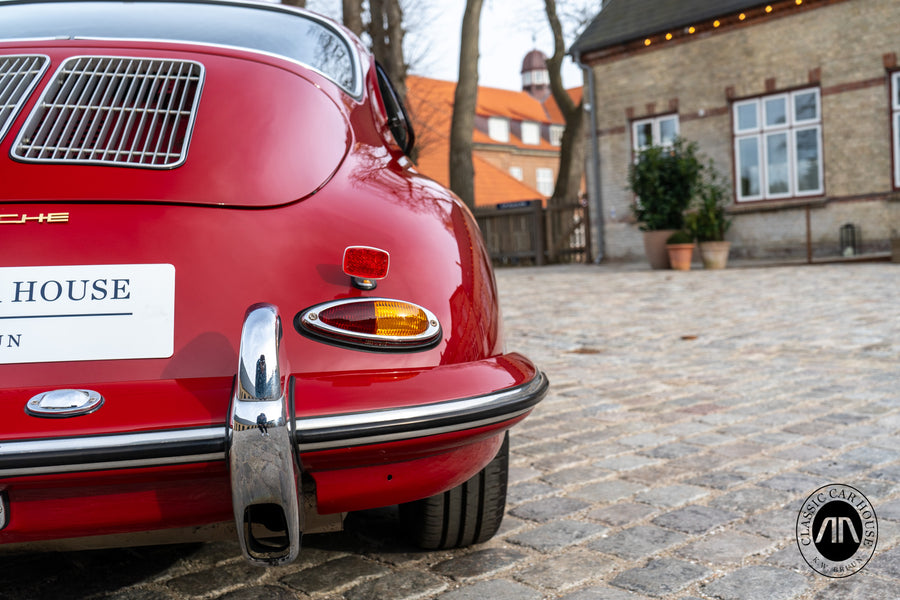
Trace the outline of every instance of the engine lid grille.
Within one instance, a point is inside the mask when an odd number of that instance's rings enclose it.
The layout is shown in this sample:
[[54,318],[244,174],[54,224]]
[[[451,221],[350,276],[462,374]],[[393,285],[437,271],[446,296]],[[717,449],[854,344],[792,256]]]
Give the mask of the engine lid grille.
[[131,166],[150,168],[175,168],[185,161],[204,77],[204,69],[200,62],[126,57],[71,57],[59,67],[13,145],[13,156],[23,161]]
[[49,65],[49,57],[40,55],[0,56],[0,140],[4,137],[22,106]]

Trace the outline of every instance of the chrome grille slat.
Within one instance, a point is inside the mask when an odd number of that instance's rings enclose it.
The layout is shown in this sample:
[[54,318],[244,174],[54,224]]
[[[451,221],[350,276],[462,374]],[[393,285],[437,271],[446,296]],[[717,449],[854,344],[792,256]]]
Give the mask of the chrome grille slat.
[[60,66],[15,142],[13,156],[24,161],[80,163],[138,166],[152,168],[172,168],[184,162],[204,77],[203,65],[191,61],[93,56],[69,58]]
[[13,56],[0,56],[0,140],[4,137],[19,111],[49,65],[49,57],[42,55],[17,55]]

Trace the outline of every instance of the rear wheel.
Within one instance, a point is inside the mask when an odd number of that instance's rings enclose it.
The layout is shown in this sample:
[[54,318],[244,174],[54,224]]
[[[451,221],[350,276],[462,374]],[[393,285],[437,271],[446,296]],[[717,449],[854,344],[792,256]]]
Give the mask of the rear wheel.
[[508,475],[509,435],[506,431],[502,445],[496,456],[484,469],[462,484],[443,493],[424,499],[400,505],[401,516],[415,543],[421,547],[428,550],[462,547],[487,541],[496,533],[500,526],[505,509]]

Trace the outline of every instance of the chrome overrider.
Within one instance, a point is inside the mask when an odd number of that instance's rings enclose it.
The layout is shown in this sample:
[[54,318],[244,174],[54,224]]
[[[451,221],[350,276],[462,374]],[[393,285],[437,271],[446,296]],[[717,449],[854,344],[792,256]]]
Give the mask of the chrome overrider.
[[231,402],[227,426],[226,455],[230,478],[235,523],[244,556],[251,562],[262,565],[279,565],[293,561],[299,553],[304,521],[299,500],[300,466],[294,443],[294,413],[288,388],[288,366],[281,348],[282,322],[276,307],[268,304],[257,304],[249,308],[245,316],[242,329],[237,380]]

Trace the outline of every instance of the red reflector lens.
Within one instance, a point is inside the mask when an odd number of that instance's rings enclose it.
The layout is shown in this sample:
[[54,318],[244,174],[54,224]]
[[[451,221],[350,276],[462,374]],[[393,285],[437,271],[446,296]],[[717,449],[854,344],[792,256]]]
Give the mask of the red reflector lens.
[[390,259],[389,252],[375,248],[362,246],[352,246],[345,249],[343,259],[343,271],[347,275],[364,279],[383,279],[388,273]]

